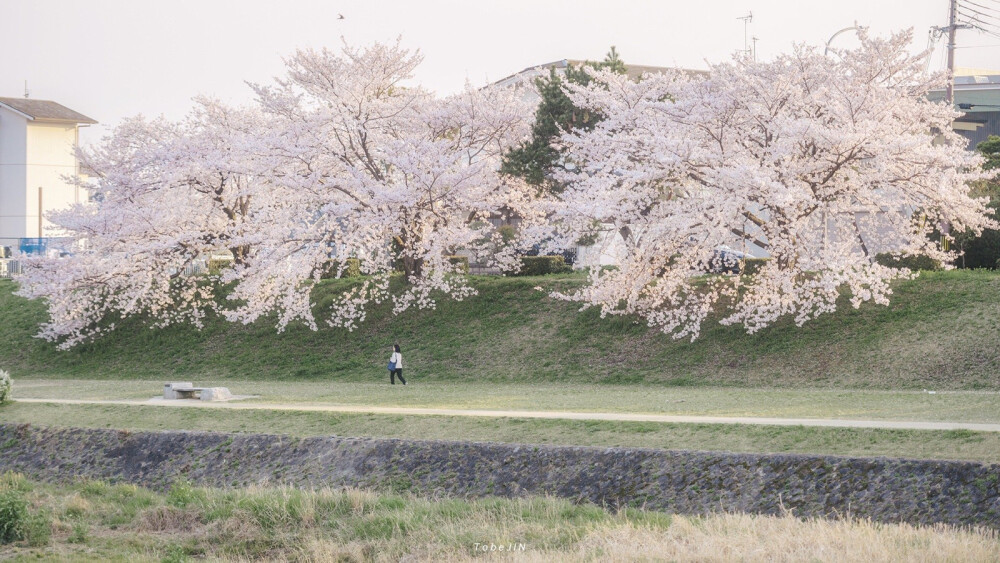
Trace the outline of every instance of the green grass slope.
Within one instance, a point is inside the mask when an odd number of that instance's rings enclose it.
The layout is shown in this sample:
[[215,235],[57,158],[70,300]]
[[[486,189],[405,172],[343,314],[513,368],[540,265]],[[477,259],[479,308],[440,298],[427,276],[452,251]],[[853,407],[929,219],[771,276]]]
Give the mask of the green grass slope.
[[[268,321],[242,327],[212,318],[202,332],[186,325],[152,330],[140,320],[126,320],[114,334],[68,351],[58,351],[53,345],[33,337],[45,315],[44,304],[15,297],[13,282],[0,281],[0,368],[10,370],[15,378],[52,377],[99,379],[190,379],[225,378],[284,380],[377,380],[384,377],[389,345],[396,340],[403,346],[407,375],[418,380],[459,380],[595,382],[755,386],[972,389],[1000,390],[1000,275],[986,271],[924,272],[917,280],[897,284],[890,307],[866,304],[856,311],[844,300],[838,312],[796,327],[788,318],[755,335],[710,321],[697,342],[677,341],[628,318],[600,318],[596,311],[578,312],[576,305],[555,300],[533,287],[566,289],[583,282],[578,275],[525,278],[474,278],[479,294],[462,302],[441,300],[435,310],[409,311],[394,317],[388,305],[376,306],[360,329],[350,332],[340,329],[293,326],[280,335]],[[318,303],[328,303],[341,281],[329,281],[315,290]]]

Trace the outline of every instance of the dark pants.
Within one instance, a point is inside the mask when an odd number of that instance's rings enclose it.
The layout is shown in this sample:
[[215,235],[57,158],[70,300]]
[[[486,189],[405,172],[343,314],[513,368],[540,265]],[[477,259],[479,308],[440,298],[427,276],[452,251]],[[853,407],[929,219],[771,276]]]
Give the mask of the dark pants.
[[394,370],[390,370],[390,376],[391,384],[395,385],[395,377],[398,377],[401,383],[405,385],[406,381],[403,376],[403,372],[402,368],[398,368]]

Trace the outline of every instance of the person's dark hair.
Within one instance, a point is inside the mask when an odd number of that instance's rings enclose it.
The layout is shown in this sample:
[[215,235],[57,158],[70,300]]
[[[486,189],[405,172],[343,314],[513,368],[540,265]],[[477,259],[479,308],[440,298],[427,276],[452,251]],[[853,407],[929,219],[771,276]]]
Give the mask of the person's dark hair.
[[399,344],[397,343],[398,344],[394,344],[394,348],[395,352],[399,353],[401,352]]

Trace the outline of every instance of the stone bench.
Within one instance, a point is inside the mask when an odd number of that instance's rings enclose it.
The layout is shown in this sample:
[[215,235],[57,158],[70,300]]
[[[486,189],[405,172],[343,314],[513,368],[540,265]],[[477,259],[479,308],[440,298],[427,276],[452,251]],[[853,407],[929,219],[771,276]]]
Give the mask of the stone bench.
[[191,382],[173,382],[164,384],[164,391],[163,398],[167,400],[190,399],[199,399],[203,401],[218,401],[231,399],[232,395],[227,387],[194,387]]

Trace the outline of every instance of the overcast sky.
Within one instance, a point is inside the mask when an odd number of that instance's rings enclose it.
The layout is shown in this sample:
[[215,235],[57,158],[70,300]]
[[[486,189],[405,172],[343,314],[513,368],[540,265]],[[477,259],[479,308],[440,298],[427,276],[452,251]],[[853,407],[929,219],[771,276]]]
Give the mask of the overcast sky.
[[[0,0],[0,96],[22,96],[26,79],[32,97],[56,101],[102,122],[83,135],[84,142],[96,140],[126,115],[182,117],[195,94],[209,94],[236,103],[252,99],[244,81],[265,82],[282,73],[282,58],[298,47],[338,47],[343,36],[351,45],[402,38],[404,46],[420,49],[426,58],[415,80],[438,93],[454,92],[467,80],[478,86],[536,64],[567,58],[601,59],[610,45],[616,45],[626,63],[704,68],[707,62],[721,62],[744,47],[744,24],[738,17],[753,13],[748,34],[757,37],[758,58],[767,59],[799,42],[821,45],[837,30],[859,23],[880,34],[913,27],[915,52],[926,47],[929,27],[947,24],[947,0],[703,0],[699,1],[579,0],[478,0],[399,0],[337,1],[301,0]],[[1000,40],[964,29],[959,34],[958,66],[1000,68]],[[931,68],[944,67],[944,42],[935,50]],[[834,44],[849,47],[853,38],[845,33]],[[976,0],[981,3],[1000,6],[999,0]]]

